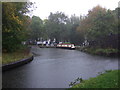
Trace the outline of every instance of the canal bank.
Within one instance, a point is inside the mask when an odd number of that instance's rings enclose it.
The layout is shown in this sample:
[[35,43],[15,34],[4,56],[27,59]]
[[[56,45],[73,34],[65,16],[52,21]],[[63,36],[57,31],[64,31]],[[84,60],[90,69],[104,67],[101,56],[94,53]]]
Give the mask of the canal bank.
[[119,54],[120,54],[120,50],[111,48],[92,48],[88,47],[76,46],[76,50],[77,50],[88,53],[89,54],[97,55],[101,56],[114,57],[120,57]]
[[5,52],[7,53],[4,52],[2,55],[2,70],[3,72],[9,70],[23,65],[27,63],[28,63],[33,60],[33,55],[30,51],[30,48],[25,46],[22,47],[18,50],[14,52],[7,52],[9,53]]
[[17,67],[21,66],[30,62],[33,60],[33,56],[27,58],[20,60],[19,60],[15,62],[3,65],[2,66],[2,72],[7,71],[11,69],[13,69]]
[[72,88],[120,88],[119,84],[120,82],[118,80],[120,79],[118,77],[120,76],[120,72],[119,74],[120,70],[107,70],[109,71],[104,71],[106,72],[102,73],[96,77],[92,78],[90,78],[87,80],[83,80],[78,84],[75,85],[75,83]]

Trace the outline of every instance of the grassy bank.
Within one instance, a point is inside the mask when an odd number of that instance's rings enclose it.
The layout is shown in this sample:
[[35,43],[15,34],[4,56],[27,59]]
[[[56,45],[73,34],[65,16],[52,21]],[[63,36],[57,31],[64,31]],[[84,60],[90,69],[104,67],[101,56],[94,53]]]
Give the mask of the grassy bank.
[[16,52],[8,53],[3,53],[2,56],[2,64],[5,65],[3,64],[8,64],[22,59],[32,56],[32,55],[29,51],[29,47],[28,49],[25,45],[24,47],[22,47],[18,50]]
[[[120,70],[111,70],[113,71],[108,71],[105,73],[98,76],[94,78],[91,78],[87,80],[84,80],[80,83],[72,87],[71,89],[74,88],[120,88],[120,86],[117,84],[120,83],[120,81],[118,81],[118,78],[120,74]],[[119,75],[118,73],[119,71]]]
[[105,49],[101,48],[93,48],[85,47],[81,47],[76,49],[78,49],[78,50],[92,54],[96,55],[107,56],[114,57],[118,57],[118,55],[120,52],[118,49],[108,48],[103,48]]

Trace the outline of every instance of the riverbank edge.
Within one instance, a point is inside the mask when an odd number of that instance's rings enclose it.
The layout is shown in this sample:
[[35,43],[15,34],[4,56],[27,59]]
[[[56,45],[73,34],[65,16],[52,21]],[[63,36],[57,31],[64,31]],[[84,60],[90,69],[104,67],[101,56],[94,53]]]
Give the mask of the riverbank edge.
[[[107,89],[112,88],[120,88],[119,84],[120,85],[119,77],[120,75],[120,69],[116,70],[109,70],[103,73],[102,73],[99,75],[95,77],[90,78],[86,80],[83,80],[82,82],[75,85],[68,89],[74,89],[77,88],[75,89],[80,88],[78,89],[83,88],[109,88]],[[116,77],[117,76],[112,76],[115,75],[116,75],[116,72],[118,76],[117,77],[118,81],[117,79],[117,81],[113,80],[112,78]],[[111,87],[111,85],[109,84],[112,84],[113,85],[114,83],[115,87]],[[114,81],[111,83],[110,83],[111,81],[112,80]],[[101,86],[102,87],[97,87],[97,86]]]
[[34,57],[32,56],[34,55],[31,56],[27,58],[22,59],[15,62],[10,63],[8,64],[2,65],[2,72],[7,71],[11,69],[13,69],[17,67],[21,66],[28,63],[32,61]]
[[[90,54],[95,55],[109,57],[115,57],[119,58],[120,57],[119,54],[120,56],[120,51],[115,51],[117,52],[111,51],[110,53],[110,49],[106,48],[107,49],[98,48],[94,48],[84,47],[76,47],[76,49],[74,50],[76,50]],[[104,51],[106,50],[107,52]],[[111,50],[112,50],[112,49],[111,48]]]
[[[119,58],[120,57],[119,54],[120,56],[120,51],[118,50],[119,51],[114,51],[118,49],[107,48],[105,49],[99,48],[92,48],[79,46],[75,46],[75,49],[69,49],[71,50],[76,50],[90,54],[95,55],[109,57],[113,57],[117,58],[115,57]],[[58,48],[55,46],[39,46],[38,44],[39,48]],[[69,48],[61,48],[63,49],[67,49]]]

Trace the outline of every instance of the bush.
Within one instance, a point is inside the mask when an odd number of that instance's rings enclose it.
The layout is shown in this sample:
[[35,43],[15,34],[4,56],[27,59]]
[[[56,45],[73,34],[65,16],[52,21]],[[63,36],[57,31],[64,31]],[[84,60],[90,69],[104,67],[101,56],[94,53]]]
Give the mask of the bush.
[[118,52],[119,54],[120,52],[118,49],[108,48],[102,49],[104,48],[98,48],[88,47],[84,47],[79,50],[92,54],[96,55],[109,56],[118,56]]

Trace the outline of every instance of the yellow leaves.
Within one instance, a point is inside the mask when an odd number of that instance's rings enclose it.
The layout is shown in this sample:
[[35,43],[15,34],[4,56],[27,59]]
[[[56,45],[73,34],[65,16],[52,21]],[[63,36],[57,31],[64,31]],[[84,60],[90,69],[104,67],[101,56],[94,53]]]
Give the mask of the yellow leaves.
[[16,21],[17,24],[23,25],[23,22],[18,18],[20,17],[13,15],[15,14],[12,14],[12,18],[15,22]]
[[89,16],[94,18],[94,17],[98,15],[99,12],[106,13],[107,9],[106,11],[106,8],[102,8],[102,7],[98,5],[99,6],[94,7],[93,9],[88,11],[89,13],[88,14]]
[[6,16],[11,16],[15,11],[16,10],[13,4],[11,3],[3,3],[2,7],[3,9],[3,14],[4,12]]
[[21,19],[20,21],[20,17],[16,15],[17,10],[16,12],[16,7],[15,3],[3,3],[3,15],[6,19],[7,17],[7,20],[16,22],[17,24],[22,25],[23,25],[23,23]]

